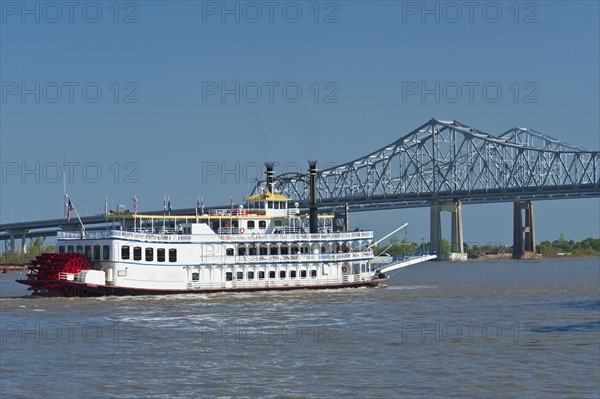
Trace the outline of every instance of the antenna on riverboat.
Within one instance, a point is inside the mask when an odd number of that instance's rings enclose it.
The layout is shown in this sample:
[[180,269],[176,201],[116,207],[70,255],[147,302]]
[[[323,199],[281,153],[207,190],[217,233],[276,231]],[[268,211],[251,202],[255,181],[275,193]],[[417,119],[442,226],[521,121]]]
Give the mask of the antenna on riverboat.
[[66,218],[68,210],[67,209],[67,200],[68,198],[66,184],[66,157],[64,147],[63,149],[63,163],[62,167],[63,181],[63,194],[64,192],[63,199],[63,217]]
[[317,161],[308,161],[309,165],[310,187],[310,198],[309,219],[309,223],[310,233],[314,234],[318,233],[318,219],[317,196],[316,180],[317,178]]

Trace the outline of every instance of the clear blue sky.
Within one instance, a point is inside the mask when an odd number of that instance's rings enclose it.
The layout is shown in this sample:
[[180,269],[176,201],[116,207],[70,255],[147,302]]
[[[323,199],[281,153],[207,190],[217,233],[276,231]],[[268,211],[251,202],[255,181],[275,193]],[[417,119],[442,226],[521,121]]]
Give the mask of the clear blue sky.
[[[118,203],[130,207],[135,192],[141,211],[161,209],[163,196],[169,194],[174,208],[193,206],[199,194],[207,205],[237,202],[252,189],[255,165],[267,160],[306,168],[306,159],[318,159],[321,164],[346,162],[392,142],[433,117],[456,120],[497,135],[515,126],[529,127],[585,148],[600,149],[599,4],[595,1],[500,2],[475,2],[471,9],[460,2],[343,1],[333,2],[273,2],[271,7],[261,2],[142,1],[116,3],[112,1],[78,2],[70,9],[61,2],[1,2],[0,78],[2,82],[0,155],[2,163],[1,222],[60,217],[62,210],[63,182],[56,178],[56,165],[65,160],[75,163],[73,181],[66,187],[81,214],[102,214],[105,194],[113,210]],[[596,199],[535,202],[536,240],[554,239],[561,235],[578,240],[588,236],[600,237],[600,202]],[[466,206],[463,210],[466,242],[511,242],[512,204]],[[352,214],[352,222],[381,234],[408,220],[410,240],[428,240],[428,208]],[[414,82],[433,90],[439,82],[438,100],[434,93],[409,95],[403,89]],[[476,83],[472,99],[464,82]],[[466,87],[461,94],[453,90],[456,85]],[[222,97],[222,82],[230,92]],[[503,91],[499,98],[493,90],[498,87]]]

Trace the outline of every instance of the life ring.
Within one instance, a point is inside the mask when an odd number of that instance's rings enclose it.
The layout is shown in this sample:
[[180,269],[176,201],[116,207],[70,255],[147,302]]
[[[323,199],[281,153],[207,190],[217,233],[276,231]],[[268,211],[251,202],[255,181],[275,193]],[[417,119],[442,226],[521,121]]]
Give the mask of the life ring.
[[348,271],[348,268],[345,266],[342,267],[342,272],[345,273]]
[[246,231],[245,230],[242,226],[240,229],[239,227],[239,233],[242,234]]

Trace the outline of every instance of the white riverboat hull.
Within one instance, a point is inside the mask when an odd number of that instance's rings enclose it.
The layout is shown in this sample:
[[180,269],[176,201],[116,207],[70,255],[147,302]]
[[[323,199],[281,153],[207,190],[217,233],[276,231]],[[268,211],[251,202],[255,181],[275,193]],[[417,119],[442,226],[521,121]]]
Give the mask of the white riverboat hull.
[[365,287],[375,287],[388,279],[386,278],[375,278],[364,281],[347,282],[323,284],[289,285],[254,286],[255,287],[241,286],[188,289],[181,290],[177,289],[144,289],[125,287],[118,287],[106,285],[100,285],[70,281],[61,281],[61,284],[77,290],[90,296],[121,296],[144,295],[160,295],[206,293],[229,292],[273,291],[300,290],[337,289],[342,288]]

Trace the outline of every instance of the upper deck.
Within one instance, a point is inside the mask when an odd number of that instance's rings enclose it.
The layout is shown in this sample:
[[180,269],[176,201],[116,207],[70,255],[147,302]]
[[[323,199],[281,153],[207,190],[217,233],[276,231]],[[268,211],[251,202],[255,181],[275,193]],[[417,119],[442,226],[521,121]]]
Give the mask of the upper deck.
[[100,231],[71,232],[65,231],[58,231],[57,236],[58,240],[92,240],[115,239],[155,242],[178,243],[192,242],[203,243],[213,243],[217,242],[240,243],[254,242],[261,243],[304,242],[321,242],[342,241],[371,240],[374,232],[370,231],[338,232],[334,233],[303,233],[261,234],[184,234],[168,234],[114,230],[102,230]]

